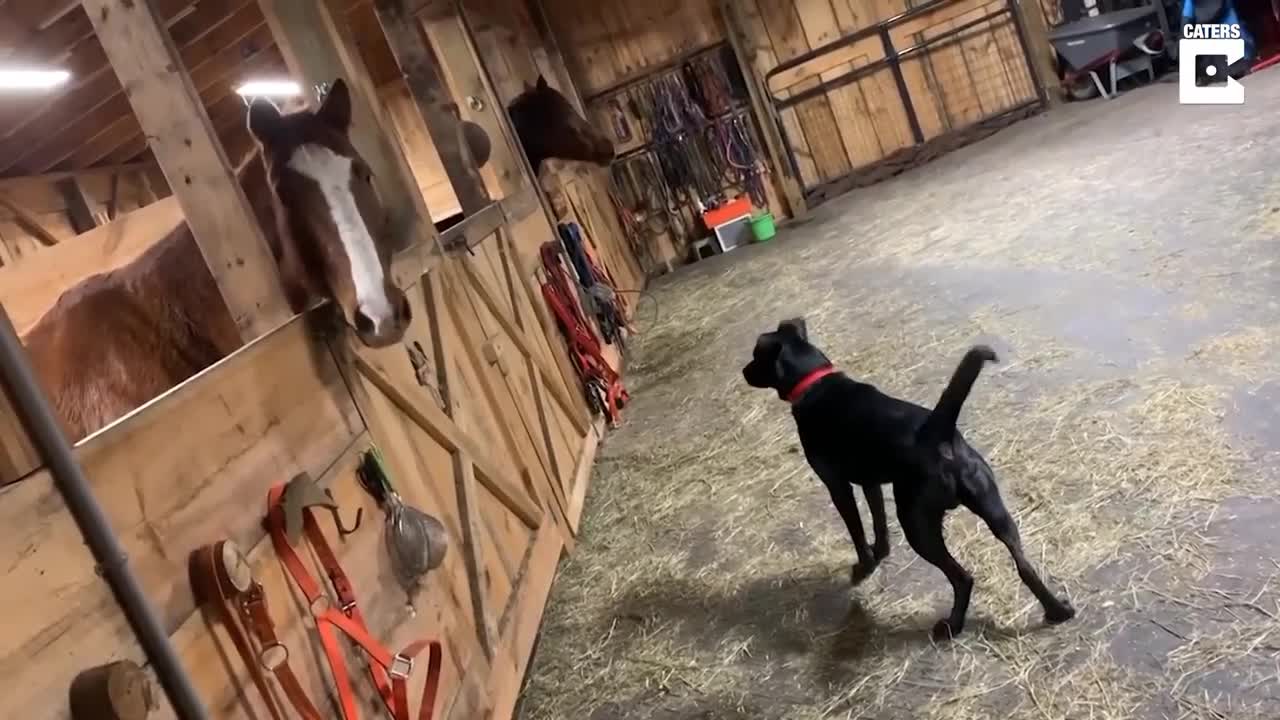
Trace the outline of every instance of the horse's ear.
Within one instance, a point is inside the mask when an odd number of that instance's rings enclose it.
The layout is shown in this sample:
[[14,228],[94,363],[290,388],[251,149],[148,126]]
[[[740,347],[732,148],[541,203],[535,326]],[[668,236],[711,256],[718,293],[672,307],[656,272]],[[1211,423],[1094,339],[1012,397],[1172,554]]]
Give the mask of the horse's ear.
[[536,90],[540,91],[540,92],[549,90],[550,87],[546,80],[544,76],[540,73],[537,80],[536,86]]
[[247,126],[250,132],[259,143],[265,144],[271,141],[277,134],[281,126],[281,115],[277,107],[271,101],[261,98],[257,98],[250,104],[247,120]]
[[343,78],[338,78],[333,83],[316,113],[316,117],[340,132],[346,133],[351,125],[352,110],[350,92]]

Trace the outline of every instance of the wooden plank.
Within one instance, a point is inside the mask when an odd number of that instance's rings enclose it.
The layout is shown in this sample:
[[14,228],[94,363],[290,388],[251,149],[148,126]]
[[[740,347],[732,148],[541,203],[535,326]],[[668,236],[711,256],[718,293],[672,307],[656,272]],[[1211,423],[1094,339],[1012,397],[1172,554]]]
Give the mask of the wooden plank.
[[138,173],[154,167],[154,162],[145,161],[98,167],[81,170],[63,171],[37,175],[29,175],[0,178],[0,190],[10,189],[16,186],[22,186],[52,184],[67,178],[77,178],[83,180],[99,176],[109,176],[121,173]]
[[[797,192],[803,187],[817,182],[818,172],[794,108],[765,116],[777,118],[772,128],[779,133],[779,155],[789,146],[796,162],[796,174]],[[750,45],[753,49],[748,56],[753,58],[750,63],[759,79],[763,77],[780,61],[773,48],[766,20],[761,12],[759,3],[771,0],[752,0],[741,5],[739,11],[745,35],[750,39]],[[761,79],[759,91],[763,102],[767,102],[768,93]],[[790,169],[790,163],[782,157],[782,166]],[[785,128],[785,138],[778,126]]]
[[385,206],[392,210],[399,247],[433,243],[436,236],[434,225],[426,221],[430,214],[401,146],[396,142],[394,130],[382,109],[366,68],[354,48],[355,42],[345,22],[336,22],[333,12],[325,2],[297,2],[293,0],[258,0],[292,75],[308,86],[329,83],[340,77],[346,78],[351,89],[353,118],[350,134],[352,143],[372,170],[376,188]]
[[444,18],[423,19],[422,24],[441,63],[440,70],[448,81],[462,117],[475,123],[483,129],[490,139],[491,151],[487,167],[492,169],[498,197],[510,197],[533,184],[526,174],[518,149],[512,145],[502,123],[503,110],[494,92],[487,86],[468,34],[459,16],[455,14]]
[[525,0],[528,13],[542,48],[546,52],[557,81],[556,86],[572,103],[579,113],[585,114],[585,107],[556,35],[552,29],[543,4],[543,0]]
[[[494,413],[501,415],[500,422],[514,455],[522,459],[531,476],[542,477],[555,503],[552,508],[564,518],[566,503],[560,487],[561,480],[554,471],[545,446],[541,445],[529,405],[534,393],[532,386],[537,376],[530,373],[521,384],[515,363],[510,362],[506,348],[511,339],[505,336],[504,326],[492,327],[494,312],[482,310],[460,283],[455,286],[454,318],[468,355],[480,378],[481,387]],[[501,383],[491,381],[492,370],[496,369]],[[571,533],[566,520],[561,526]],[[501,387],[507,389],[504,396],[500,391]]]
[[500,308],[492,294],[478,275],[472,261],[462,257],[461,264],[465,274],[475,292],[523,356],[533,362],[539,374],[548,386],[552,395],[581,435],[588,431],[588,421],[582,408],[570,399],[548,369],[535,359],[535,355],[526,336]]
[[419,189],[422,194],[434,222],[444,220],[462,212],[461,206],[444,170],[442,163],[410,92],[403,82],[396,82],[379,89],[379,95],[395,130]]
[[[264,535],[259,522],[268,487],[304,470],[320,478],[363,428],[331,356],[308,332],[307,320],[301,316],[277,332],[249,346],[78,447],[76,453],[148,596],[159,608],[164,626],[172,631],[189,618],[195,608],[186,573],[187,554],[196,547],[220,538],[232,538],[243,547],[251,547]],[[1,491],[0,560],[4,564],[11,622],[4,625],[0,669],[9,680],[4,706],[11,717],[50,717],[50,698],[63,696],[74,672],[113,656],[131,644],[131,633],[83,545],[81,535],[46,470]],[[188,431],[176,438],[177,426]]]
[[[872,35],[822,54],[802,64],[780,72],[768,79],[768,86],[771,92],[779,93],[807,80],[823,76],[836,70],[843,71],[829,75],[828,79],[838,77],[846,72],[877,62],[885,58],[882,41],[878,35]],[[839,23],[843,34],[851,32],[844,24]],[[838,37],[831,37],[822,43],[834,41]],[[843,0],[833,0],[847,8]],[[855,30],[863,28],[855,26]]]
[[779,187],[786,199],[787,211],[793,218],[803,218],[809,211],[791,165],[785,158],[783,140],[778,131],[772,104],[763,88],[755,56],[758,51],[747,32],[746,7],[755,3],[744,3],[733,0],[720,0],[720,10],[727,27],[727,36],[746,82],[752,109],[761,128],[769,158],[775,185]]
[[[526,419],[518,401],[507,385],[508,394],[504,396],[495,389],[487,368],[497,361],[486,362],[481,348],[483,344],[473,329],[478,316],[474,308],[464,315],[464,305],[469,304],[469,298],[461,285],[444,273],[442,280],[444,284],[446,304],[450,311],[454,328],[460,337],[462,349],[478,379],[481,391],[492,414],[496,416],[499,432],[512,461],[524,466],[519,470],[535,503],[540,502],[533,478],[535,471],[546,483],[551,484],[549,472],[538,453]],[[526,429],[525,435],[512,427],[517,421]]]
[[[558,534],[548,528],[539,532],[520,584],[522,602],[504,631],[501,646],[505,650],[504,655],[514,671],[507,673],[493,672],[495,681],[489,695],[494,708],[492,718],[512,717],[524,675],[527,671],[532,650],[556,573],[563,548]],[[495,669],[499,667],[495,659]]]
[[47,247],[56,246],[60,241],[45,228],[41,220],[15,202],[8,199],[4,195],[0,195],[0,205],[9,210],[15,217],[17,224],[34,237],[43,245]]
[[85,233],[97,226],[91,204],[78,180],[71,178],[57,182],[57,187],[64,199],[68,217],[73,229],[77,235]]
[[490,456],[472,438],[458,430],[440,408],[432,405],[413,404],[380,371],[361,355],[357,353],[355,360],[360,373],[396,403],[398,408],[425,430],[437,442],[451,452],[464,451],[486,470],[481,476],[483,484],[529,527],[536,529],[541,523],[539,510],[521,489],[521,483],[514,479],[509,471],[502,471],[482,459]]
[[[797,105],[795,111],[814,162],[818,179],[824,181],[841,177],[851,169],[837,127],[834,115],[826,96],[818,96]],[[778,59],[784,61],[801,55],[811,49],[799,12],[799,4],[765,2],[759,7]],[[793,89],[798,92],[818,86],[818,78],[795,85]],[[796,0],[797,3],[810,3],[818,0]]]
[[432,58],[417,20],[406,8],[405,0],[375,0],[374,7],[388,44],[399,65],[452,186],[465,215],[474,213],[490,204],[489,194],[468,145],[463,139],[456,107]]
[[[1018,16],[1018,22],[1022,29],[1021,35],[1025,38],[1031,59],[1032,71],[1039,85],[1046,92],[1043,96],[1050,105],[1061,103],[1064,99],[1061,90],[1061,82],[1056,69],[1056,51],[1048,38],[1049,26],[1043,7],[1037,0],[1013,0]],[[1021,42],[1017,48],[1021,52]]]
[[[418,421],[403,412],[400,400],[384,393],[358,370],[353,353],[355,338],[349,336],[331,344],[361,413],[384,455],[398,490],[409,503],[436,516],[446,528],[451,549],[441,569],[451,581],[445,588],[444,596],[462,623],[454,623],[465,629],[472,645],[478,640],[480,627],[472,621],[472,602],[469,574],[464,553],[458,551],[465,543],[465,520],[458,495],[453,465],[454,452],[436,442]],[[403,389],[403,383],[392,383]],[[420,291],[411,293],[420,297]]]
[[84,0],[84,5],[117,75],[131,90],[128,96],[140,123],[151,139],[152,149],[182,207],[189,226],[244,340],[252,340],[275,328],[291,315],[265,237],[225,156],[166,30],[161,26],[150,5],[132,0]]

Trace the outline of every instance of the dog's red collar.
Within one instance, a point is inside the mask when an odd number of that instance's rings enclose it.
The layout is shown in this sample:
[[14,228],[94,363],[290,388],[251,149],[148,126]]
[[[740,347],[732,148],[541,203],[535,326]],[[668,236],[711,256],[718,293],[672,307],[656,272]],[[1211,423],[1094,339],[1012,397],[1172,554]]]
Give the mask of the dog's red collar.
[[809,388],[823,378],[836,372],[832,366],[827,365],[813,371],[806,375],[791,389],[786,398],[787,402],[794,404],[802,395]]

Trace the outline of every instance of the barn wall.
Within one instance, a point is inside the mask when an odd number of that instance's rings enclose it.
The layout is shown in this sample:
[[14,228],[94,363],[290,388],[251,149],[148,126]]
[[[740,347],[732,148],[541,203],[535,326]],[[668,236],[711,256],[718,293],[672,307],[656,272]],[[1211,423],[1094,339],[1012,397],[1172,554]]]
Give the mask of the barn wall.
[[[1010,6],[1001,0],[958,0],[929,4],[907,0],[743,0],[740,12],[755,67],[771,97],[781,101],[810,94],[809,98],[777,111],[799,175],[807,189],[835,182],[919,144],[913,133],[903,93],[889,66],[824,92],[816,88],[888,58],[882,38],[873,33],[770,76],[772,70],[813,50],[921,6],[932,9],[892,26],[888,34],[897,53],[930,42],[924,50],[904,57],[901,63],[902,83],[926,143],[1037,99],[1037,90],[1011,13],[986,22],[973,22]],[[962,26],[965,30],[946,41],[931,41]]]
[[[372,632],[394,650],[423,635],[444,641],[445,658],[437,718],[508,717],[514,707],[559,558],[574,546],[601,426],[587,408],[562,339],[538,291],[538,247],[555,239],[553,224],[531,192],[531,179],[493,173],[490,182],[523,184],[442,237],[441,246],[465,238],[470,248],[444,254],[433,240],[396,256],[397,279],[406,290],[415,319],[404,344],[374,351],[345,335],[318,332],[322,314],[299,316],[78,445],[75,452],[212,718],[269,717],[223,627],[198,606],[187,578],[188,555],[205,544],[231,538],[248,555],[295,671],[323,712],[339,716],[307,609],[284,572],[261,526],[268,489],[304,471],[331,489],[347,521],[363,510],[363,527],[342,539],[327,514],[318,518],[351,578]],[[145,660],[49,474],[33,460],[14,462],[14,451],[26,440],[7,411],[0,422],[0,559],[14,621],[0,631],[0,668],[10,690],[0,700],[0,717],[68,718],[67,690],[78,673],[118,659]],[[40,316],[64,290],[89,275],[125,264],[185,220],[177,198],[170,197],[121,214],[113,222],[0,270],[0,298],[21,330]],[[356,481],[354,469],[362,453],[375,445],[385,455],[394,486],[408,503],[441,520],[449,537],[449,554],[415,598],[405,597],[388,567],[381,531],[382,513]],[[440,186],[439,159],[400,86],[367,82],[393,122],[395,149],[403,154],[433,217],[448,213],[453,188]],[[601,262],[623,289],[639,290],[645,279],[597,186],[586,177],[563,186],[574,198],[570,212],[587,231]],[[361,656],[349,658],[367,717],[383,712],[371,695]],[[411,701],[416,705],[425,666],[411,680]],[[176,717],[162,695],[154,718]]]
[[[676,71],[688,60],[728,46],[727,30],[716,0],[694,0],[690,2],[667,0],[645,3],[628,3],[609,0],[590,2],[583,0],[541,0],[541,9],[562,50],[566,68],[583,96],[586,116],[615,140],[619,155],[642,149],[649,139],[640,131],[647,123],[632,111],[633,105],[627,101],[627,88]],[[654,232],[643,229],[634,242],[659,265],[668,267],[685,263],[689,253],[688,241],[669,231]],[[790,216],[789,209],[782,199],[778,174],[767,156],[762,138],[757,139],[762,158],[771,176],[765,184],[768,208],[779,220]],[[629,140],[616,136],[613,116],[619,109],[633,133]],[[692,226],[696,218],[687,210],[685,222]],[[728,186],[724,189],[731,198],[739,192]],[[744,102],[739,110],[749,110],[749,104]]]

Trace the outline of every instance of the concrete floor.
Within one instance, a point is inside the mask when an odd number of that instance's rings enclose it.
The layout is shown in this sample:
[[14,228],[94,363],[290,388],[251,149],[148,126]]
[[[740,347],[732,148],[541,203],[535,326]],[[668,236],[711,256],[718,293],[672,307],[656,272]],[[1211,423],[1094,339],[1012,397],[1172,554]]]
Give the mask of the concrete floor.
[[[1280,71],[1247,78],[1245,106],[1180,107],[1172,82],[1135,90],[1115,100],[1067,105],[890,181],[833,201],[771,243],[701,263],[661,282],[639,309],[641,336],[633,344],[626,425],[607,438],[588,499],[581,544],[556,583],[524,704],[524,717],[580,719],[843,718],[1280,718],[1280,433]],[[797,313],[808,316],[811,335],[844,370],[904,398],[930,405],[969,342],[994,343],[1003,361],[980,379],[961,421],[966,434],[990,458],[1036,562],[1082,611],[1075,623],[1046,629],[995,542],[966,517],[948,521],[948,542],[977,577],[971,633],[947,647],[930,644],[926,630],[951,599],[941,575],[914,557],[891,519],[894,553],[871,581],[851,589],[846,577],[853,550],[822,488],[795,451],[794,430],[784,404],[742,384],[739,372],[756,334]]]

